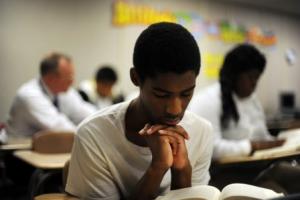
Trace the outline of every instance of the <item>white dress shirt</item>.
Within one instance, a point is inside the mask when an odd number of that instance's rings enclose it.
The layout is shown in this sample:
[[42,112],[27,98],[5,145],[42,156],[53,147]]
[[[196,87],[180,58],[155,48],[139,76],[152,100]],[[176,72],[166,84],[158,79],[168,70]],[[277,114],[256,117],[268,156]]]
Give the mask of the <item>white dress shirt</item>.
[[265,122],[265,116],[261,104],[254,93],[250,97],[242,99],[233,94],[233,98],[235,103],[240,117],[237,123],[232,119],[229,122],[228,128],[226,130],[222,130],[220,117],[222,112],[221,88],[219,83],[215,83],[194,96],[188,108],[191,111],[207,119],[212,123],[214,131],[214,152],[213,157],[216,158],[227,156],[231,156],[248,155],[251,151],[251,145],[250,140],[271,140],[272,136],[268,132]]
[[65,93],[61,93],[57,96],[59,104],[59,109],[53,105],[53,101],[54,97],[43,82],[38,78],[30,81],[21,86],[17,93],[10,110],[10,115],[7,124],[6,130],[9,135],[16,135],[31,136],[38,131],[48,129],[70,130],[75,132],[76,125],[80,123],[84,118],[96,111],[96,109],[90,104],[83,101],[77,92],[72,87]]

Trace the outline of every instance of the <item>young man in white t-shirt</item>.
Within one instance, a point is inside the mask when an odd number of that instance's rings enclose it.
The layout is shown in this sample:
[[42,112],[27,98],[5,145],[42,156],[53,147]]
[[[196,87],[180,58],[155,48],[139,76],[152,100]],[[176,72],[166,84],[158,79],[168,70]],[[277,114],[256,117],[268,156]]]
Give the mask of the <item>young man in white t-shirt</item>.
[[177,24],[164,22],[151,25],[141,33],[135,45],[133,57],[134,66],[130,71],[131,80],[140,90],[140,94],[136,99],[106,108],[86,119],[79,127],[76,136],[70,163],[69,174],[66,187],[67,192],[82,199],[152,199],[171,190],[208,183],[210,177],[208,172],[212,154],[212,129],[210,124],[206,121],[189,112],[185,112],[194,90],[196,81],[200,68],[200,53],[195,39],[185,28]]

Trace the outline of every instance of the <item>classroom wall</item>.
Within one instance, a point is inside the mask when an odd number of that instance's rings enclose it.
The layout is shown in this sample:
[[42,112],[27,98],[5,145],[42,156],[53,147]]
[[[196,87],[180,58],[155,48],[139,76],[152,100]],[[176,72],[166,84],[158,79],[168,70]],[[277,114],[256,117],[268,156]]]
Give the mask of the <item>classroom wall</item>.
[[[76,0],[28,0],[24,1],[14,0],[0,0],[0,101],[0,121],[4,121],[8,116],[9,108],[17,89],[21,84],[34,77],[38,77],[38,68],[40,60],[47,52],[55,50],[66,53],[72,56],[76,69],[75,86],[82,80],[92,77],[98,64],[113,64],[116,68],[120,77],[118,88],[126,94],[135,89],[129,78],[129,70],[132,65],[132,53],[135,40],[145,26],[140,25],[123,27],[113,27],[111,20],[112,0],[88,0],[84,1]],[[294,48],[299,57],[300,47],[299,37],[300,33],[299,17],[278,12],[246,7],[236,4],[232,4],[209,0],[189,0],[183,1],[177,0],[151,1],[147,0],[141,1],[127,1],[139,4],[145,4],[160,9],[166,8],[175,11],[195,12],[207,19],[212,20],[226,19],[231,20],[237,19],[247,25],[255,25],[273,30],[278,38],[278,43],[272,51],[263,49],[268,59],[267,69],[260,82],[258,90],[258,94],[268,115],[272,115],[278,111],[278,95],[281,90],[293,90],[297,96],[297,106],[300,106],[299,74],[300,70],[299,61],[293,66],[288,66],[283,54],[287,48]],[[218,42],[202,41],[199,45],[202,52],[209,51],[226,52],[233,45],[222,45]],[[206,78],[202,73],[198,80],[198,90],[215,81]]]

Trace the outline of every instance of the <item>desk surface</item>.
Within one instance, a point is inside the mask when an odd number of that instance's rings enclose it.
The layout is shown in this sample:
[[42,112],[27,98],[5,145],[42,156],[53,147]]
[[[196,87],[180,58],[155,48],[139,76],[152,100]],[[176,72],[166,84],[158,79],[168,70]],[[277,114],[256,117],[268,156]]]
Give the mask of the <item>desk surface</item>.
[[296,152],[291,152],[281,153],[277,155],[274,155],[266,157],[247,156],[240,156],[232,157],[222,158],[217,161],[216,162],[216,163],[221,164],[225,164],[242,163],[248,162],[261,161],[274,160],[276,159],[289,157],[296,156],[300,156],[300,151],[294,151]]
[[11,137],[13,138],[8,138],[8,140],[7,144],[4,144],[0,145],[0,150],[18,150],[31,149],[31,140],[32,142],[31,138],[23,138]]
[[67,161],[69,160],[71,155],[70,153],[62,154],[43,154],[39,153],[29,150],[20,150],[14,152],[14,155],[18,158],[35,167],[35,168],[44,169],[62,169]]

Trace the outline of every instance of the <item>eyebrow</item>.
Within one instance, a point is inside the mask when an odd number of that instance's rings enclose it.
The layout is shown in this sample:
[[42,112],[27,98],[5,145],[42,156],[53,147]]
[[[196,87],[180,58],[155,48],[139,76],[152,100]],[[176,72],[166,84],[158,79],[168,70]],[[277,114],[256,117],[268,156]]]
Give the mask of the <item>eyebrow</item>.
[[[163,88],[153,87],[153,90],[160,91],[158,92],[171,93],[169,94],[174,93],[167,90],[161,89]],[[191,91],[195,88],[195,85],[193,85],[193,86],[182,91],[179,92],[182,93],[183,93]]]

